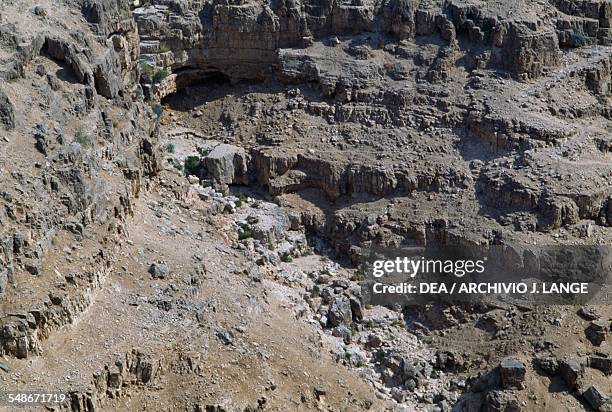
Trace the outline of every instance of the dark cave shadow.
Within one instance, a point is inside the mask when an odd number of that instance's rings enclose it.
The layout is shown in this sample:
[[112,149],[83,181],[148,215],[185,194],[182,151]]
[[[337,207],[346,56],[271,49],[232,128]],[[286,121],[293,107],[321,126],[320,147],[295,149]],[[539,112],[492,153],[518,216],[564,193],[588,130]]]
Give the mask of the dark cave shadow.
[[477,136],[465,127],[462,129],[454,131],[460,137],[456,147],[462,158],[467,162],[474,160],[480,160],[484,162],[488,162],[498,158],[508,156],[512,152],[499,146],[492,142],[487,142]]
[[[269,93],[271,94],[283,92],[286,88],[276,82],[249,80],[233,81],[227,76],[218,70],[210,72],[202,73],[203,77],[185,82],[185,84],[180,86],[178,91],[165,97],[161,101],[162,105],[168,105],[172,110],[182,112],[188,112],[202,105],[219,100],[229,96],[241,98],[253,93]],[[177,72],[179,78],[183,72]],[[181,83],[178,79],[176,83]]]
[[561,377],[557,376],[552,376],[554,377],[549,377],[550,381],[549,382],[548,388],[547,388],[549,393],[558,393],[567,392],[568,388],[566,384]]
[[60,67],[55,73],[58,79],[72,84],[81,84],[76,77],[72,69],[66,64],[62,62],[55,61]]
[[259,93],[270,96],[284,93],[292,89],[299,89],[302,96],[309,102],[334,104],[336,96],[325,96],[321,94],[320,86],[315,82],[291,83],[283,83],[274,78],[263,80],[244,80],[234,81],[220,71],[204,72],[202,78],[186,82],[177,91],[161,99],[161,105],[168,105],[173,111],[188,112],[198,107],[208,103],[220,100],[229,96],[240,98]]

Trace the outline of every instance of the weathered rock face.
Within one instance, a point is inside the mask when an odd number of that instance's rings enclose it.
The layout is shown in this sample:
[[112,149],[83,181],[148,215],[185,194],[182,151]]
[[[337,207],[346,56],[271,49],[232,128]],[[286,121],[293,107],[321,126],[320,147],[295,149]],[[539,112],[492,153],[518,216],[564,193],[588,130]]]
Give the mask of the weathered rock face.
[[[39,339],[70,322],[91,303],[91,292],[108,272],[112,248],[92,257],[88,269],[70,275],[70,284],[78,290],[67,297],[61,285],[48,287],[43,297],[31,297],[29,303],[20,297],[15,287],[23,284],[34,285],[48,276],[42,262],[58,236],[65,232],[84,238],[88,233],[101,230],[109,235],[101,242],[115,242],[122,236],[124,220],[132,213],[132,199],[139,194],[146,178],[157,173],[160,167],[157,147],[158,127],[148,107],[139,97],[138,71],[139,39],[127,2],[86,1],[82,10],[98,37],[85,30],[66,33],[41,29],[22,34],[17,26],[1,25],[0,47],[11,63],[0,62],[0,77],[3,87],[0,97],[0,122],[5,129],[1,162],[11,172],[2,177],[0,224],[0,291],[7,305],[23,302],[13,315],[0,315],[0,354],[27,357],[39,351]],[[44,102],[41,111],[34,110],[36,101]],[[23,159],[25,163],[16,169],[14,159]],[[10,313],[3,305],[1,313]],[[13,160],[4,162],[8,154]]]
[[500,375],[501,383],[504,388],[524,388],[525,373],[526,373],[525,365],[520,361],[522,360],[513,357],[509,357],[503,359],[500,364]]
[[[22,371],[29,366],[10,357],[28,358],[42,354],[42,340],[77,319],[99,296],[103,315],[115,308],[116,318],[86,320],[77,331],[114,354],[99,368],[82,367],[89,387],[70,393],[72,411],[113,409],[104,402],[132,394],[131,406],[150,395],[145,385],[154,384],[159,399],[176,387],[165,373],[183,375],[198,369],[192,358],[179,356],[184,345],[228,356],[224,366],[208,355],[205,369],[176,381],[194,385],[168,407],[153,407],[166,401],[146,400],[145,409],[226,410],[225,406],[201,403],[202,382],[219,369],[230,371],[205,394],[214,396],[245,371],[243,360],[265,363],[264,374],[252,380],[257,390],[268,380],[260,405],[239,410],[260,410],[291,398],[269,378],[295,380],[273,357],[286,349],[259,333],[291,329],[299,318],[300,334],[287,336],[286,342],[300,342],[286,361],[303,350],[324,356],[328,338],[343,351],[336,360],[363,370],[382,398],[446,411],[461,396],[475,398],[463,410],[517,411],[535,399],[521,390],[537,376],[524,354],[553,349],[546,337],[554,310],[534,311],[482,307],[495,330],[489,353],[479,350],[471,366],[469,353],[448,348],[435,354],[420,345],[459,346],[473,338],[480,349],[489,344],[474,317],[460,307],[430,308],[415,316],[365,304],[357,279],[362,275],[313,255],[310,247],[331,255],[331,246],[355,259],[374,243],[396,246],[445,243],[485,252],[490,245],[505,245],[503,260],[527,260],[511,240],[580,242],[582,235],[602,244],[611,237],[612,209],[609,126],[611,72],[609,0],[536,2],[460,0],[253,1],[163,0],[132,10],[129,2],[118,0],[81,0],[56,4],[79,8],[50,16],[37,5],[26,33],[13,24],[0,24],[0,352]],[[152,197],[133,202],[159,169],[158,128],[190,122],[199,130],[194,151],[166,168]],[[608,396],[595,383],[583,384],[593,373],[580,362],[548,358],[533,362],[547,372],[561,375],[576,396],[602,411]],[[609,375],[611,359],[604,352],[610,322],[592,319],[584,334],[598,349],[586,351],[589,366]],[[222,80],[195,96],[186,92],[183,109],[154,103],[155,117],[142,98],[143,90],[153,101],[213,77]],[[316,384],[315,404],[300,386],[301,409],[334,408],[331,391]],[[469,377],[484,365],[521,350],[519,358],[505,358],[490,374]],[[384,410],[371,401],[346,400],[356,409]],[[148,351],[123,351],[146,334]],[[0,13],[12,6],[12,19],[23,5],[11,0],[0,3]],[[82,355],[91,353],[81,340],[64,339]],[[279,204],[252,199],[261,187]],[[131,226],[125,222],[136,206],[144,218]],[[310,273],[295,271],[291,264],[321,266]],[[233,189],[241,195],[227,196],[229,185],[253,185]],[[307,377],[308,386],[324,375],[299,373]],[[355,393],[337,371],[332,378]],[[130,229],[138,243],[121,241]],[[307,239],[306,228],[326,239]],[[430,325],[444,333],[429,334]],[[209,346],[207,336],[220,341]]]
[[534,78],[540,76],[545,67],[558,65],[560,56],[558,39],[551,23],[539,20],[535,17],[522,16],[521,12],[513,9],[517,6],[509,4],[507,12],[517,12],[516,16],[501,18],[492,13],[490,7],[483,3],[477,3],[458,1],[452,1],[449,6],[449,13],[459,35],[465,33],[472,41],[479,42],[492,47],[491,51],[494,63],[511,71],[517,76],[525,78]]
[[6,129],[11,129],[15,127],[15,117],[14,108],[12,104],[4,92],[0,89],[0,124]]
[[94,373],[92,381],[92,389],[85,391],[74,391],[69,393],[71,410],[75,412],[84,412],[103,406],[107,400],[122,397],[134,385],[150,385],[157,382],[163,368],[168,366],[164,360],[154,355],[144,353],[136,348],[122,356],[117,356],[116,360],[111,364],[106,365],[104,369]]
[[575,2],[567,0],[554,0],[550,2],[560,11],[566,15],[557,18],[557,26],[560,42],[563,46],[574,47],[587,44],[602,44],[609,45],[612,40],[612,6],[609,1],[604,0],[584,2]]
[[508,60],[507,67],[517,75],[529,78],[537,78],[542,74],[546,67],[559,65],[560,57],[557,35],[552,29],[535,31],[526,25],[512,23],[498,29],[501,36],[496,41],[500,42]]
[[[464,48],[467,43],[483,46],[487,51],[480,64],[506,69],[521,79],[538,78],[549,67],[559,66],[561,47],[579,47],[588,44],[610,44],[609,2],[595,2],[591,8],[576,9],[562,1],[538,5],[539,15],[529,14],[511,2],[504,6],[455,0],[443,5],[433,2],[418,2],[411,0],[392,0],[379,3],[366,1],[358,4],[324,2],[315,4],[306,0],[265,5],[251,0],[228,4],[216,1],[205,2],[157,1],[151,5],[135,9],[133,13],[141,38],[141,55],[146,68],[143,80],[153,97],[160,98],[212,73],[220,72],[232,79],[265,79],[274,76],[277,67],[292,67],[306,77],[319,77],[318,82],[325,84],[326,73],[319,68],[324,63],[316,53],[309,58],[309,53],[291,53],[291,49],[308,50],[316,40],[332,45],[339,37],[366,34],[371,40],[383,43],[386,36],[401,40],[434,35],[450,45],[446,59],[441,56],[429,78],[433,80],[444,78],[444,65],[451,66],[452,48]],[[102,11],[100,6],[90,6],[88,13],[90,21],[97,22]],[[576,24],[581,19],[589,23]]]
[[293,156],[285,155],[278,151],[254,150],[252,156],[254,165],[252,169],[257,172],[257,181],[267,187],[271,193],[277,195],[310,188],[316,188],[321,190],[332,199],[357,193],[366,193],[379,196],[389,195],[395,193],[408,193],[418,190],[426,190],[430,188],[436,188],[440,190],[447,188],[461,186],[465,176],[452,170],[438,170],[426,169],[419,173],[398,168],[364,165],[355,165],[323,158],[310,153],[298,154]]
[[136,24],[131,15],[131,10],[128,2],[97,0],[87,0],[83,5],[82,13],[87,21],[92,24],[94,30],[100,37],[105,39],[106,49],[102,55],[97,57],[93,69],[94,81],[98,93],[107,98],[115,98],[122,94],[126,86],[133,88],[137,83],[139,78],[138,63],[140,49],[139,40],[136,28]]

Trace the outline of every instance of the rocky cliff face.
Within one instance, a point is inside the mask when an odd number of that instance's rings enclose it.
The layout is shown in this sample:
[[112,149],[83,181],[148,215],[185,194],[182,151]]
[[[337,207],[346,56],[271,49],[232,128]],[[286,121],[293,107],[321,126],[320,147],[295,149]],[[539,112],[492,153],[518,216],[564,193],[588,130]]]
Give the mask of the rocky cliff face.
[[[30,389],[41,383],[69,388],[70,410],[207,410],[319,409],[384,410],[401,407],[428,410],[519,410],[522,403],[535,410],[545,401],[551,409],[605,406],[610,360],[605,344],[609,331],[609,309],[567,307],[534,311],[523,307],[487,305],[392,309],[366,306],[358,271],[350,267],[374,245],[458,245],[480,253],[503,244],[502,259],[511,260],[524,251],[518,245],[607,245],[612,239],[612,5],[609,0],[485,1],[476,0],[284,1],[157,0],[131,3],[118,0],[8,0],[0,3],[0,352],[0,382]],[[539,378],[541,370],[566,382],[569,391],[551,399]],[[589,356],[580,362],[564,358],[577,353]],[[575,331],[583,327],[586,339],[576,340]],[[524,359],[504,357],[518,351]]]
[[[609,3],[600,1],[573,8],[562,2],[545,2],[526,9],[515,2],[448,2],[335,3],[330,5],[237,3],[228,5],[212,2],[175,5],[167,2],[133,11],[142,37],[154,47],[142,51],[152,75],[143,79],[151,97],[158,99],[210,78],[215,85],[221,75],[228,81],[263,80],[294,89],[277,98],[275,107],[264,112],[269,117],[290,109],[293,121],[278,116],[271,128],[258,126],[261,113],[253,99],[244,98],[245,111],[227,109],[219,118],[228,130],[241,130],[241,139],[248,142],[251,180],[266,187],[273,196],[316,188],[332,199],[364,193],[373,196],[400,196],[422,192],[432,195],[472,189],[477,203],[499,222],[511,223],[522,230],[548,231],[592,220],[603,226],[610,188],[598,183],[607,176],[607,151],[598,150],[590,135],[602,137],[605,131],[564,120],[593,118],[609,119],[610,72]],[[324,133],[325,123],[346,125],[340,138]],[[300,129],[301,113],[318,118],[308,132]],[[590,26],[574,26],[570,35],[563,21],[589,21]],[[579,158],[583,159],[580,173],[569,172]],[[581,105],[571,105],[572,92],[581,96]],[[299,145],[304,140],[317,142],[307,150]],[[399,147],[398,152],[387,152],[386,147]],[[283,128],[285,124],[291,131],[275,132]],[[562,177],[550,180],[549,174]],[[178,26],[190,29],[179,32]]]
[[[41,7],[29,12],[39,23],[39,30],[23,33],[18,22],[20,17],[9,3],[0,8],[3,61],[0,76],[3,80],[0,102],[0,111],[5,128],[2,145],[2,210],[0,214],[0,293],[8,296],[1,305],[9,315],[1,317],[0,353],[24,357],[39,350],[38,341],[52,330],[70,322],[77,312],[84,311],[90,302],[90,292],[108,269],[109,254],[93,255],[87,269],[72,275],[72,282],[83,292],[72,300],[61,299],[61,285],[49,289],[49,296],[36,307],[35,300],[23,301],[24,293],[46,283],[44,262],[49,251],[61,243],[62,232],[67,231],[85,239],[91,233],[106,232],[102,245],[113,242],[122,235],[124,221],[132,212],[132,201],[141,191],[146,179],[159,171],[157,147],[158,129],[149,108],[139,97],[139,38],[129,9],[124,3],[87,2],[82,5],[82,12],[92,24],[93,33],[88,33],[86,26],[70,31],[49,28],[60,17]],[[12,304],[21,300],[17,308]]]
[[[283,52],[284,49],[305,49],[321,39],[370,33],[380,42],[385,35],[402,40],[437,35],[452,48],[464,49],[480,44],[486,50],[488,65],[508,70],[518,78],[538,78],[546,69],[559,66],[560,48],[583,46],[589,44],[610,45],[610,5],[605,1],[593,2],[581,9],[560,1],[523,10],[513,2],[497,3],[452,1],[447,3],[431,1],[399,1],[350,3],[334,2],[312,4],[304,2],[262,4],[248,1],[235,3],[160,1],[133,11],[143,42],[141,51],[150,73],[144,80],[158,99],[212,72],[220,72],[232,79],[265,79],[278,74],[274,67],[291,65],[300,57]],[[162,79],[154,79],[157,70],[163,70],[169,77]],[[304,71],[300,80],[307,80],[310,72]]]
[[[244,2],[236,4],[164,2],[133,10],[143,42],[142,57],[148,73],[142,78],[146,94],[156,100],[208,79],[273,81],[293,85],[314,85],[309,95],[289,96],[288,106],[334,123],[404,127],[416,131],[475,135],[495,151],[538,150],[529,158],[540,159],[523,163],[531,177],[547,162],[540,148],[585,134],[584,129],[557,120],[561,116],[609,116],[610,71],[609,4],[602,1],[574,7],[562,2],[547,2],[526,10],[513,2],[405,2],[352,4],[264,4]],[[396,163],[373,167],[365,160],[346,162],[344,153],[323,156],[286,149],[290,144],[282,137],[266,137],[284,147],[280,154],[275,148],[271,157],[262,147],[254,147],[251,170],[257,181],[276,195],[315,187],[333,198],[359,193],[381,196],[418,191],[449,191],[470,185],[471,171],[450,161],[428,169],[420,159],[404,158],[409,167]],[[517,226],[549,230],[591,218],[603,223],[609,187],[600,187],[587,195],[582,191],[585,186],[596,188],[600,176],[596,169],[605,162],[598,151],[587,150],[587,179],[583,176],[544,195],[535,187],[524,189],[521,174],[493,177],[486,167],[475,180],[476,195],[484,207],[496,209],[506,216],[529,211],[536,215]],[[563,82],[592,91],[583,108],[569,107],[560,95]],[[483,73],[487,71],[535,84],[528,90],[518,94],[511,81],[500,87]],[[547,105],[554,118],[534,113],[541,110],[537,96],[544,92],[554,94]],[[578,61],[568,56],[591,45],[601,45]],[[555,173],[564,175],[564,162],[558,162]],[[575,218],[560,217],[568,207]],[[442,152],[454,151],[441,140]],[[493,98],[487,94],[492,91],[507,98]],[[518,110],[507,99],[518,101]],[[380,144],[380,139],[371,142],[374,147]],[[429,112],[414,108],[427,106]]]

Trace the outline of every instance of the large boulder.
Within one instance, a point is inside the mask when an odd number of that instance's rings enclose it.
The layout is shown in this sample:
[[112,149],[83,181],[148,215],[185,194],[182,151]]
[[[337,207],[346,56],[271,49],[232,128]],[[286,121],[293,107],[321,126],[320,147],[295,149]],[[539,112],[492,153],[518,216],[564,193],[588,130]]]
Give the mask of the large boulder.
[[247,155],[244,149],[228,144],[219,144],[213,148],[210,152],[204,159],[204,163],[210,177],[214,179],[217,183],[225,185],[238,184],[248,184],[247,167]]
[[607,356],[603,354],[596,354],[598,355],[593,355],[589,357],[589,366],[592,368],[597,369],[601,371],[607,375],[612,375],[612,357]]
[[330,325],[333,326],[338,326],[342,324],[349,325],[352,320],[352,314],[350,302],[348,298],[343,296],[338,298],[334,301],[330,307],[328,316]]

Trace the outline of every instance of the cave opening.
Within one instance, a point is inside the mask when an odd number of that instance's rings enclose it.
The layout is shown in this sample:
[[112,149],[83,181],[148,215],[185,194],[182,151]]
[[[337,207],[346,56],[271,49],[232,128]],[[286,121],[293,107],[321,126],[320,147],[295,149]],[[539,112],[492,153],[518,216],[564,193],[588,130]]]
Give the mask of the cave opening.
[[182,111],[188,111],[195,107],[214,100],[227,94],[231,88],[232,84],[230,77],[218,70],[180,69],[174,72],[177,75],[176,84],[177,91],[166,96],[161,99],[161,104],[170,106],[173,110]]

